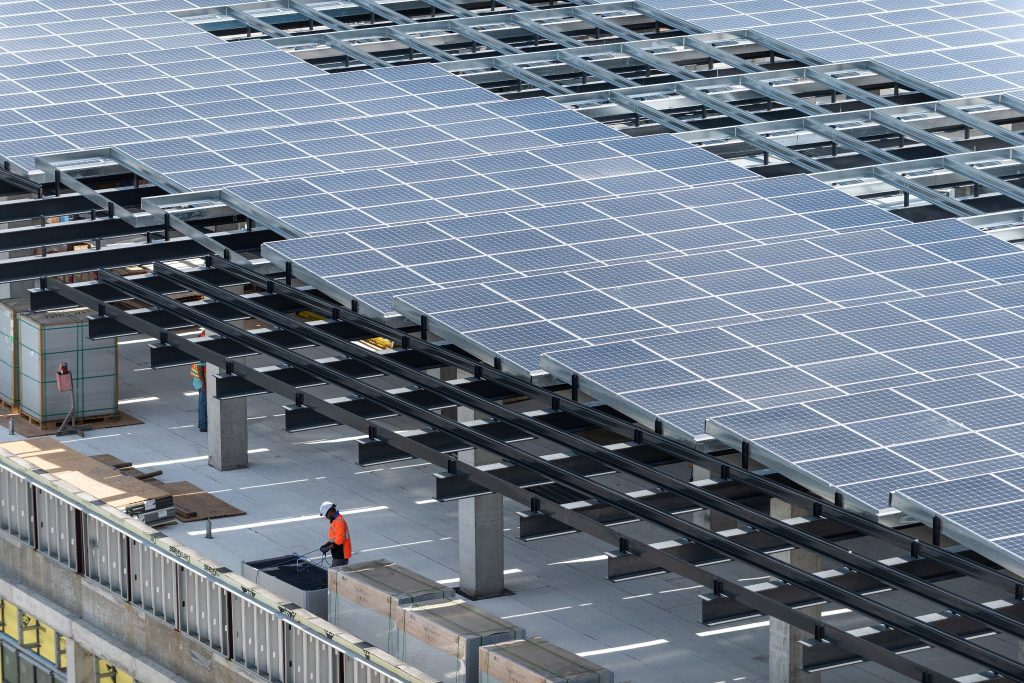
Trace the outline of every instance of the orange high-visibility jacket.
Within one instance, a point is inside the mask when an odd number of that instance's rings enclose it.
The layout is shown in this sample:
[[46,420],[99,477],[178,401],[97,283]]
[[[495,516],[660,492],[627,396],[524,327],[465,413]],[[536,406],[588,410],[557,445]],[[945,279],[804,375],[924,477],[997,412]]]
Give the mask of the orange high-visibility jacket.
[[335,544],[342,547],[344,559],[350,559],[351,555],[351,544],[348,526],[342,515],[339,513],[331,523],[329,529],[329,540]]

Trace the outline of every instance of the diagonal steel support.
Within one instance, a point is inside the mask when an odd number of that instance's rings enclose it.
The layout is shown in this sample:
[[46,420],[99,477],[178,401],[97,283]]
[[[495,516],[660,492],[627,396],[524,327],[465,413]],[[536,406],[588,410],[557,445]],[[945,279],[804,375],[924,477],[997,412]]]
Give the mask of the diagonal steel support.
[[635,41],[648,39],[647,37],[630,29],[615,23],[588,10],[578,7],[574,7],[569,9],[572,15],[589,23],[611,35],[617,36],[625,41]]
[[914,140],[930,147],[941,153],[950,154],[958,154],[966,152],[965,148],[947,139],[923,129],[908,124],[895,117],[878,110],[866,111],[869,118],[909,139]]
[[848,83],[812,68],[803,70],[803,75],[835,91],[839,92],[873,107],[883,107],[892,106],[892,102],[859,87]]
[[391,64],[354,45],[350,44],[336,34],[323,34],[317,37],[326,44],[350,58],[363,63],[371,67],[378,68],[390,67]]
[[784,145],[741,127],[736,127],[735,132],[736,137],[745,141],[757,148],[764,150],[795,165],[809,173],[813,173],[833,170],[832,168],[814,159],[804,155]]
[[805,128],[814,132],[834,142],[838,145],[852,150],[877,163],[892,163],[905,161],[899,157],[863,141],[857,138],[811,118],[802,121]]
[[515,54],[523,54],[522,50],[472,27],[455,21],[451,21],[448,26],[450,30],[462,36],[475,43],[491,49],[500,54],[508,55]]
[[597,65],[577,55],[564,51],[558,51],[556,54],[557,58],[569,65],[574,67],[585,74],[588,74],[608,83],[613,86],[625,88],[632,87],[638,87],[640,84],[636,82]]
[[454,17],[463,18],[474,17],[478,15],[472,11],[462,7],[447,0],[421,0],[421,1]]
[[961,175],[978,184],[1010,198],[1017,202],[1024,204],[1024,188],[1018,186],[1008,182],[982,169],[976,168],[955,158],[945,157],[940,160],[944,167]]
[[[970,127],[978,130],[994,139],[1002,141],[1014,146],[1024,145],[1024,135],[1007,129],[997,124],[965,112],[953,106],[943,102],[937,102],[932,105],[936,111],[948,117],[961,122]],[[1006,96],[997,96],[994,100],[1015,109],[1018,107],[1002,101]],[[1024,115],[1024,101],[1019,109]]]
[[457,57],[420,39],[407,34],[397,27],[383,27],[384,33],[394,40],[403,44],[410,48],[441,62],[456,61]]
[[368,12],[373,16],[377,16],[388,20],[399,25],[413,23],[412,19],[390,8],[372,0],[349,0],[353,4]]
[[699,75],[667,60],[649,51],[651,48],[644,49],[632,44],[624,43],[617,47],[624,53],[666,74],[682,80],[691,80],[700,78]]
[[570,48],[575,47],[584,47],[585,43],[560,32],[547,27],[538,23],[519,14],[513,14],[507,17],[513,23],[528,31],[546,39],[551,42],[562,47]]
[[756,78],[745,76],[739,76],[739,82],[750,90],[770,99],[786,104],[794,110],[810,116],[816,115],[829,114],[830,112],[824,108],[774,87]]
[[617,104],[651,121],[659,124],[669,130],[680,132],[695,131],[697,127],[676,118],[650,105],[613,90],[607,93],[609,101]]
[[676,83],[671,86],[678,93],[712,110],[726,115],[740,123],[754,123],[765,122],[763,118],[710,95],[691,86],[680,83]]
[[499,71],[535,87],[544,92],[550,95],[556,95],[573,94],[572,90],[564,87],[557,83],[508,61],[498,59],[494,59],[491,64]]
[[712,57],[722,63],[733,67],[743,72],[753,73],[767,71],[764,67],[752,63],[745,59],[693,36],[687,36],[684,40],[684,44]]
[[872,169],[875,177],[896,188],[920,198],[947,211],[953,215],[962,217],[980,215],[984,213],[975,207],[959,202],[924,185],[911,180],[892,171],[879,167]]
[[223,8],[224,14],[236,19],[251,28],[257,30],[271,38],[285,37],[289,37],[291,34],[243,11],[234,7],[228,6]]
[[353,27],[319,10],[309,6],[296,0],[279,0],[282,5],[323,25],[334,30],[340,31],[351,30]]

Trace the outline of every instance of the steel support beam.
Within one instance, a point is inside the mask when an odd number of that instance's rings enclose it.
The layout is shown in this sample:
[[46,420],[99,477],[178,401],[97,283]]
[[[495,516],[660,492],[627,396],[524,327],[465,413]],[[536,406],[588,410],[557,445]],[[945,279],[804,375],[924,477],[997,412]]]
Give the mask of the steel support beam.
[[583,20],[589,23],[611,35],[617,36],[624,41],[631,41],[646,40],[648,37],[597,15],[590,11],[579,7],[574,7],[569,10],[573,16]]
[[813,68],[803,70],[805,76],[833,90],[844,94],[854,99],[862,102],[872,107],[885,107],[894,105],[890,101],[861,88],[826,74]]
[[963,147],[947,139],[935,134],[908,124],[895,117],[878,110],[872,110],[867,112],[869,119],[877,121],[884,126],[903,136],[921,143],[932,148],[941,153],[948,154],[959,154],[968,151]]
[[714,58],[718,61],[744,72],[750,73],[767,71],[765,68],[752,63],[747,60],[728,52],[709,43],[692,36],[687,36],[684,40],[684,44],[710,56]]
[[736,137],[745,141],[756,147],[772,154],[810,173],[834,170],[828,166],[791,148],[740,127],[736,127],[735,132]]
[[475,43],[491,49],[500,54],[510,55],[513,54],[523,54],[522,50],[469,26],[453,21],[448,23],[450,30],[466,38]]
[[418,38],[408,35],[398,28],[394,27],[383,27],[382,31],[394,40],[403,44],[410,48],[441,62],[456,61],[457,57]]
[[560,85],[546,78],[505,60],[496,59],[492,61],[493,67],[501,72],[535,87],[540,90],[550,95],[556,95],[573,94],[573,91]]
[[796,96],[773,87],[756,78],[745,76],[739,76],[739,82],[745,87],[765,97],[785,104],[797,111],[809,116],[829,114],[829,111],[811,102],[806,101]]
[[678,93],[708,108],[725,115],[741,123],[757,123],[766,121],[762,117],[743,110],[729,103],[714,97],[691,86],[680,83],[673,83],[672,88]]
[[873,171],[873,175],[896,188],[914,195],[955,215],[961,217],[981,215],[985,212],[974,207],[950,198],[922,184],[913,181],[897,173],[877,166]]
[[[1024,145],[1024,135],[1007,129],[994,123],[970,114],[944,102],[936,102],[931,104],[935,111],[976,129],[995,139],[1000,140],[1014,146]],[[1004,96],[1000,96],[997,100],[1001,100]],[[1024,107],[1021,112],[1024,114]]]
[[284,6],[297,12],[329,28],[339,31],[351,30],[353,27],[321,11],[307,5],[296,0],[280,0]]
[[805,119],[802,123],[805,128],[818,134],[841,146],[856,152],[877,163],[891,163],[905,161],[899,157],[821,122],[813,119]]
[[655,123],[659,124],[669,130],[680,132],[692,131],[698,128],[672,116],[652,106],[613,90],[607,93],[609,101],[617,104]]
[[701,78],[698,74],[681,67],[646,50],[625,42],[617,47],[624,53],[666,74],[682,80],[691,80]]
[[595,77],[615,87],[637,87],[641,85],[636,82],[597,65],[575,54],[565,51],[557,51],[557,58],[569,65],[574,67],[584,73]]
[[222,8],[225,15],[229,16],[241,22],[250,28],[255,29],[272,38],[289,37],[291,34],[268,23],[241,10],[231,6],[227,6]]
[[978,169],[957,159],[949,157],[944,157],[940,160],[944,167],[961,175],[972,181],[1006,196],[1015,201],[1024,204],[1024,188],[1018,186],[1008,182],[982,169]]
[[555,30],[549,28],[519,14],[512,14],[507,17],[509,21],[557,45],[568,48],[577,47],[584,47],[585,43],[582,42]]
[[[626,500],[618,493],[550,462],[526,456],[505,444],[482,435],[394,395],[318,368],[316,372],[337,385],[349,387],[369,400],[393,407],[414,419],[449,431],[480,447],[600,498],[609,498],[615,506],[692,538],[696,542],[718,548],[728,555],[752,563],[783,578],[809,587],[830,599],[834,597],[897,629],[904,629],[930,643],[956,651],[994,669],[1014,675],[1024,675],[1023,665],[871,601],[839,589],[818,577],[760,553],[636,500]],[[881,646],[829,626],[812,617],[793,610],[768,597],[747,591],[742,586],[636,541],[600,523],[585,518],[534,492],[529,492],[379,426],[377,436],[446,469],[450,477],[462,477],[553,517],[657,564],[703,584],[713,586],[716,593],[733,595],[764,613],[782,618],[802,629],[829,640],[853,654],[873,660],[918,680],[954,683],[948,675],[913,662]],[[103,272],[101,280],[131,296],[158,303],[171,313],[185,316],[210,329],[230,335],[239,333],[236,328],[124,279]],[[370,429],[369,421],[335,404],[308,396],[309,406],[357,428]],[[300,398],[293,390],[241,364],[235,364],[234,372],[269,389]],[[299,367],[311,362],[303,356],[284,351],[250,334],[246,342]],[[163,335],[170,343],[207,362],[216,364],[220,359],[216,354],[180,337]],[[159,327],[121,311],[109,312],[143,334],[160,335]],[[93,306],[103,305],[62,283],[52,282],[51,287],[78,304]]]

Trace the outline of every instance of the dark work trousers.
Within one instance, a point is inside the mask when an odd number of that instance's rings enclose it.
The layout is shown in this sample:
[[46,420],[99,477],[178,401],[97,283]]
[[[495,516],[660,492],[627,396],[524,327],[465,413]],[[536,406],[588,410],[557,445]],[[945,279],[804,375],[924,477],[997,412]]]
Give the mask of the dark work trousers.
[[198,393],[198,428],[200,432],[207,432],[208,427],[207,420],[207,402],[206,387],[204,386]]

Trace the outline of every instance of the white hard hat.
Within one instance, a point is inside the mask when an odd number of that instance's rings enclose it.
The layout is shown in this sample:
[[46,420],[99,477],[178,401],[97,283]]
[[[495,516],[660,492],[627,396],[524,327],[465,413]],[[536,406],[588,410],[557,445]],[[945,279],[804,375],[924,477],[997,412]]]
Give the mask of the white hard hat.
[[332,507],[336,507],[334,503],[329,501],[325,501],[320,505],[319,512],[320,516],[325,516]]

